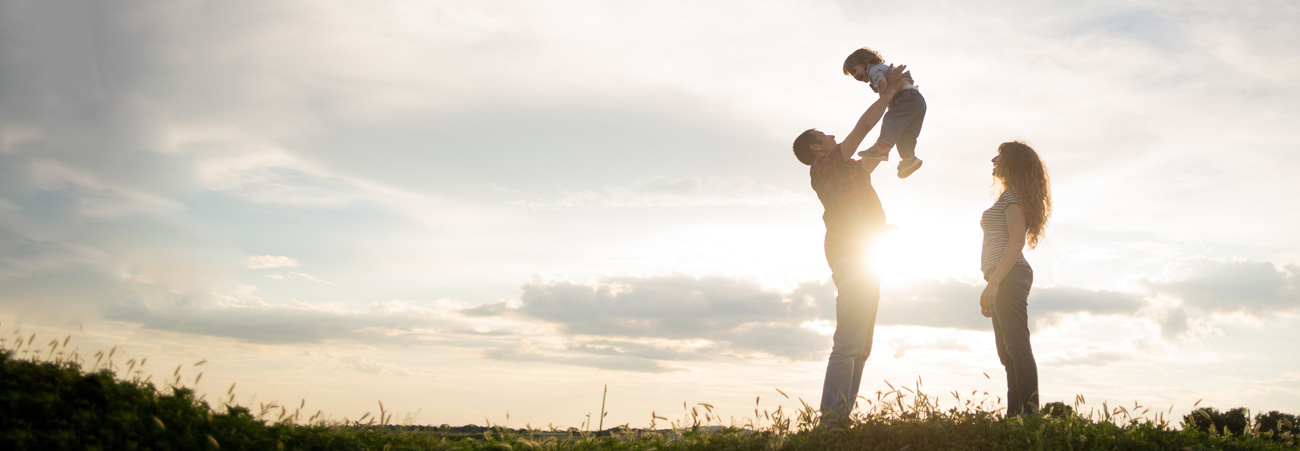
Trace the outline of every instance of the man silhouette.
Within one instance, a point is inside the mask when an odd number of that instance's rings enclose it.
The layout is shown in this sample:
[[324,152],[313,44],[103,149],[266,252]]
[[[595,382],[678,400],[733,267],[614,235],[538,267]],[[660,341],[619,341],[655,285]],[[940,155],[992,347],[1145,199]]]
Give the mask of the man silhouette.
[[833,428],[842,426],[852,412],[860,385],[864,365],[870,353],[879,299],[879,277],[870,270],[866,255],[872,240],[886,229],[885,215],[878,196],[871,184],[870,175],[881,161],[869,159],[855,160],[851,158],[867,134],[878,122],[902,84],[906,66],[891,67],[877,100],[863,113],[850,133],[838,144],[832,136],[815,129],[809,129],[797,137],[793,145],[795,156],[810,167],[811,184],[824,207],[823,219],[826,225],[825,252],[837,290],[836,303],[836,328],[824,383],[821,403],[822,425]]

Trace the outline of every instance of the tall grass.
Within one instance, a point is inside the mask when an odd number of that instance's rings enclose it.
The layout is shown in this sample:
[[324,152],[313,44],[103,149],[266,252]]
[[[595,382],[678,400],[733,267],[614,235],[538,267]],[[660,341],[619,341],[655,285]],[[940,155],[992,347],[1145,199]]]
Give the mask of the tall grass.
[[[1257,450],[1295,449],[1294,416],[1278,415],[1268,430],[1258,418],[1252,426],[1247,415],[1230,425],[1205,408],[1185,417],[1178,428],[1166,417],[1171,411],[1156,411],[1138,404],[1131,406],[1089,405],[1081,394],[1070,403],[1049,403],[1040,414],[1006,418],[1000,399],[981,392],[951,392],[941,397],[922,392],[920,379],[910,386],[890,384],[872,397],[861,397],[847,427],[833,430],[818,427],[819,413],[813,406],[778,389],[776,408],[762,408],[762,396],[755,397],[753,418],[723,418],[710,403],[683,404],[681,417],[673,420],[651,411],[648,428],[618,427],[603,431],[604,395],[597,432],[580,429],[507,429],[489,424],[485,427],[427,427],[393,423],[393,414],[379,401],[376,415],[368,411],[356,420],[327,421],[321,411],[305,417],[305,399],[294,408],[273,402],[258,403],[256,409],[235,403],[235,383],[212,405],[188,387],[202,381],[202,371],[189,379],[178,365],[167,378],[156,380],[146,369],[147,359],[123,358],[117,347],[84,355],[80,349],[68,347],[71,337],[37,343],[36,335],[17,331],[0,338],[0,449],[307,449],[482,450],[519,449],[556,450],[731,449],[735,450],[926,449],[1018,450],[1025,449],[1191,449]],[[201,360],[187,366],[193,371],[207,363]]]

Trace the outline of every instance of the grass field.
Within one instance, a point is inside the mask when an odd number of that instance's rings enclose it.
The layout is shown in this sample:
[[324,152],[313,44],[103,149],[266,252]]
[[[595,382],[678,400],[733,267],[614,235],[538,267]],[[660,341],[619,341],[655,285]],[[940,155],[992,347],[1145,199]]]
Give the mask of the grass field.
[[358,420],[326,421],[320,411],[309,416],[297,409],[272,403],[252,407],[235,404],[232,392],[211,406],[183,384],[179,366],[170,379],[157,384],[139,370],[145,361],[113,362],[116,348],[85,356],[66,350],[67,338],[37,345],[35,336],[14,335],[0,341],[0,450],[80,449],[373,450],[629,450],[671,449],[744,450],[1027,450],[1268,450],[1297,449],[1295,416],[1276,412],[1252,416],[1244,409],[1198,409],[1173,424],[1160,413],[1139,405],[1089,407],[1081,395],[1070,403],[1048,403],[1040,414],[1008,418],[986,400],[963,399],[962,393],[950,393],[960,407],[939,409],[938,398],[910,387],[896,387],[871,399],[862,399],[849,427],[832,431],[816,427],[818,412],[806,403],[798,410],[754,411],[754,418],[723,424],[710,404],[689,405],[682,419],[654,418],[663,422],[642,430],[623,427],[598,431],[515,429],[487,426],[438,427],[395,424],[380,402],[377,415],[366,414]]

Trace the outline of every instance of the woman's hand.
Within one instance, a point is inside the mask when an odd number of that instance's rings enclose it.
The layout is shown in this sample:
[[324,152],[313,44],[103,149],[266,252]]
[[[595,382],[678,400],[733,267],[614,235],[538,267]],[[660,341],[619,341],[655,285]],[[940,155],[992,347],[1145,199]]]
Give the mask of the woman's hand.
[[982,292],[980,296],[980,302],[981,312],[984,317],[991,317],[994,303],[998,293],[998,286],[991,281]]

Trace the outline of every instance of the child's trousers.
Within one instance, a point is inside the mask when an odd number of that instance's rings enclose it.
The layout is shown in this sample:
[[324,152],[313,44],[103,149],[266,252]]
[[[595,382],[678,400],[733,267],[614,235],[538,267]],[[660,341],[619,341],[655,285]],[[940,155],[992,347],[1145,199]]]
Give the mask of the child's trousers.
[[927,108],[925,100],[917,89],[902,89],[891,103],[887,112],[884,116],[880,136],[876,142],[897,147],[899,155],[905,157],[914,156],[918,137],[921,130]]

